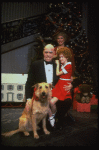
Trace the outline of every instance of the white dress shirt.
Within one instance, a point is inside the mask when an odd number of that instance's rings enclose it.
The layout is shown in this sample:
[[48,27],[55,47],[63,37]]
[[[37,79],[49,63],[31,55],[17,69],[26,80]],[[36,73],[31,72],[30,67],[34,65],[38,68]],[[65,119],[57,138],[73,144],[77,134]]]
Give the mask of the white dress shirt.
[[45,61],[44,64],[45,69],[46,79],[47,83],[52,83],[53,81],[53,65],[52,64],[48,64],[46,65]]

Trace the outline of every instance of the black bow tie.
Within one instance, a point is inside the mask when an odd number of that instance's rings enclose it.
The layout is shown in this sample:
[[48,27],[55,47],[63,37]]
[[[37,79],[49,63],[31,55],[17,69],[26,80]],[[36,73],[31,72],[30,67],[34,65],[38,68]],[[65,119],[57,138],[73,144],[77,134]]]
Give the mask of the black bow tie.
[[46,64],[46,65],[51,64],[53,64],[53,61],[49,62],[48,62],[44,60]]

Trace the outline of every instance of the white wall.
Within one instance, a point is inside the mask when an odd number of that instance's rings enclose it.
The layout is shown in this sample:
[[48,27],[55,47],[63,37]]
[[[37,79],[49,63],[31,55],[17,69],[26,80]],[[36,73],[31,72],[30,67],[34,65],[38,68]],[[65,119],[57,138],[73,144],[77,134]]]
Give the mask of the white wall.
[[31,62],[31,58],[35,57],[36,54],[34,50],[33,43],[27,45],[14,50],[3,54],[1,56],[1,72],[4,73],[28,73],[29,67]]

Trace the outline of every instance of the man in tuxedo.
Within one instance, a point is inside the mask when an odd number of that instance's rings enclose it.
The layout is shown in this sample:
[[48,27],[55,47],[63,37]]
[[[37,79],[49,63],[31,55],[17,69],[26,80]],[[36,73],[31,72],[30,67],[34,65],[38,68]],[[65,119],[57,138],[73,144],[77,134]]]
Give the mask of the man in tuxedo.
[[[49,44],[45,46],[43,51],[44,59],[33,62],[30,67],[28,74],[28,76],[25,88],[25,95],[27,100],[32,98],[33,94],[33,90],[32,86],[36,84],[37,83],[45,82],[50,83],[52,83],[53,87],[56,84],[59,78],[60,77],[56,76],[56,64],[54,60],[53,59],[54,53],[54,49],[53,45]],[[58,105],[56,105],[57,107],[57,114],[59,115],[56,115],[57,117],[62,118],[61,115],[61,113],[63,117],[64,115],[70,108],[72,104],[72,101],[70,100],[66,100],[61,104],[60,100],[59,102],[58,100]],[[72,85],[69,85],[64,87],[67,91],[71,89]],[[62,111],[63,108],[59,107],[64,105],[65,106],[66,106],[64,110],[66,111]]]

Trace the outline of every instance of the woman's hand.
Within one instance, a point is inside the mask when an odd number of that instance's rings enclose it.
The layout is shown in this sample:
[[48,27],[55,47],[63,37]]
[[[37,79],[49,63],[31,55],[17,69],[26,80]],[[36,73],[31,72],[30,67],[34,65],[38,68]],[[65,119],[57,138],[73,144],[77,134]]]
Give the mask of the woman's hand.
[[62,87],[66,90],[64,91],[70,92],[71,88],[73,87],[71,83],[68,83],[68,85],[64,85],[64,87]]

